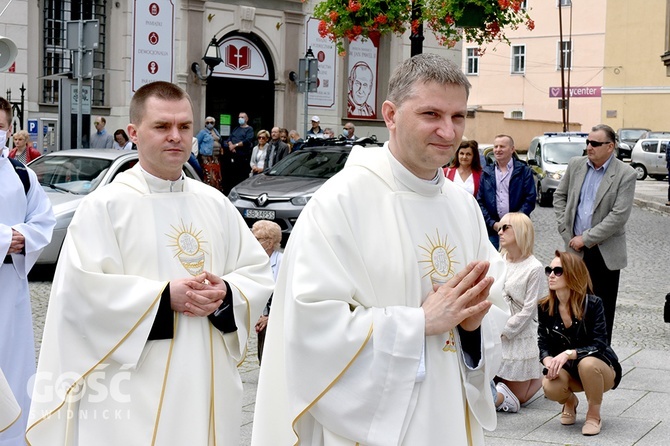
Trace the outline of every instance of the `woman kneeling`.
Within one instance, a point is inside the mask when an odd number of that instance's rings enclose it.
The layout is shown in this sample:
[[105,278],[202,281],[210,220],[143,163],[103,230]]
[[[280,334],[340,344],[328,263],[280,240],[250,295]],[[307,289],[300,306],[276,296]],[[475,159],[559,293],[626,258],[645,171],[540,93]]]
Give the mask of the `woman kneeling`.
[[548,275],[549,294],[539,302],[538,315],[539,322],[538,335],[540,358],[547,371],[542,386],[546,397],[563,405],[560,421],[564,425],[574,425],[579,401],[574,392],[585,392],[588,404],[585,423],[582,429],[583,435],[598,435],[602,426],[600,411],[604,392],[617,387],[621,378],[621,368],[616,355],[607,342],[606,326],[603,305],[599,297],[586,293],[592,289],[591,281],[585,264],[579,257],[569,253],[556,251],[556,256],[544,272]]

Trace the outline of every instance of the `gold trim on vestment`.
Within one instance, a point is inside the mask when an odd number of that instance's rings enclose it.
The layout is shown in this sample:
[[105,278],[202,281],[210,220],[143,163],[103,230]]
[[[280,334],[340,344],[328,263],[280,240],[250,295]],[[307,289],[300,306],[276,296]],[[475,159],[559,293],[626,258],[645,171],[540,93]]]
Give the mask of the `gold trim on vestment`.
[[[234,286],[244,300],[246,304],[247,309],[246,314],[247,315],[246,320],[247,335],[244,344],[244,348],[242,352],[241,359],[236,366],[238,367],[245,361],[248,350],[248,340],[251,334],[251,313],[250,304],[248,299],[244,293],[235,285],[231,284],[231,287]],[[234,302],[232,302],[233,306],[234,308]]]
[[20,419],[22,413],[22,409],[20,409],[19,412],[18,416],[8,425],[5,428],[1,429],[0,428],[0,433],[1,433],[5,431],[11,427],[14,423]]
[[28,432],[54,414],[62,408],[66,401],[68,396],[75,386],[102,363],[123,343],[145,318],[160,299],[165,289],[170,283],[166,282],[153,302],[135,324],[122,338],[115,346],[92,367],[87,371],[69,387],[65,394],[62,402],[54,409],[49,413],[33,423],[33,424],[26,429],[25,438],[27,445],[31,446],[31,444],[28,440]]
[[210,342],[210,434],[212,437],[214,442],[214,446],[216,445],[215,408],[215,402],[214,398],[215,392],[215,379],[214,354],[213,347],[214,343],[213,338],[213,326],[210,322],[209,326]]
[[177,327],[178,323],[179,315],[175,315],[173,325],[173,336],[170,342],[170,346],[166,363],[162,387],[157,411],[156,418],[152,440],[151,444],[154,445],[156,441],[162,408],[165,392],[169,371],[174,344],[177,333]]
[[323,397],[323,395],[329,391],[348,369],[350,367],[360,354],[365,346],[366,346],[373,332],[373,324],[371,324],[368,334],[366,338],[361,346],[349,362],[333,381],[304,409],[295,418],[292,423],[292,428],[294,433],[299,440],[293,446],[298,446],[300,443],[300,438],[298,434],[295,429],[295,425],[300,418]]

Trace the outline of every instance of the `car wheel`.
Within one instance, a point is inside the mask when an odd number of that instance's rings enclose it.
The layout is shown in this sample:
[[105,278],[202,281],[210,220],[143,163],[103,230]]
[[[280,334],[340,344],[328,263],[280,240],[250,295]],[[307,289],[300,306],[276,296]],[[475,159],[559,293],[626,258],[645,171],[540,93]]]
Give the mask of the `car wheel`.
[[647,176],[647,172],[645,167],[640,164],[636,164],[632,166],[635,170],[637,174],[637,180],[645,180]]
[[663,175],[658,174],[654,175],[650,175],[652,178],[658,181],[665,181],[666,177],[666,175]]

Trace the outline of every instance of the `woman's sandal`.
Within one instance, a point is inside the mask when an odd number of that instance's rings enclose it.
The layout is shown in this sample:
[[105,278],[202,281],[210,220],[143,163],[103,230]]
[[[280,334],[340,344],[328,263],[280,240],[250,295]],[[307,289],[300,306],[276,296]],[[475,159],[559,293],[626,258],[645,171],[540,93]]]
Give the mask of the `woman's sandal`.
[[575,405],[572,413],[566,411],[564,403],[561,414],[560,421],[562,425],[572,425],[576,423],[576,418],[577,408],[579,404],[579,400],[573,394],[573,396],[577,401]]

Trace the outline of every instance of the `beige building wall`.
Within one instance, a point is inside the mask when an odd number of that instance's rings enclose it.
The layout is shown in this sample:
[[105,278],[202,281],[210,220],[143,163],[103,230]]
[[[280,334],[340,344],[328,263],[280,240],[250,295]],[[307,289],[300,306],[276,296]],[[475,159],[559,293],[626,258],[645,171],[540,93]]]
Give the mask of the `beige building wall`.
[[666,68],[660,58],[665,51],[667,0],[644,0],[644,7],[628,0],[608,0],[606,19],[608,32],[606,37],[604,83],[601,120],[615,129],[623,127],[640,127],[658,130],[670,131],[670,124],[667,111],[670,107],[670,79],[666,73]]
[[[521,112],[524,119],[547,121],[562,121],[562,112],[558,107],[558,98],[550,98],[550,87],[561,87],[561,75],[558,58],[559,28],[559,11],[556,0],[528,0],[529,13],[535,22],[535,29],[529,32],[524,25],[517,30],[506,30],[511,45],[526,45],[526,65],[524,74],[511,74],[511,47],[505,43],[498,42],[484,46],[485,54],[480,57],[479,75],[469,76],[473,88],[469,103],[471,107],[503,111],[505,116],[510,118],[513,112]],[[603,83],[605,32],[605,16],[606,0],[594,0],[582,1],[574,0],[572,11],[573,69],[566,73],[565,83],[573,87],[601,87]],[[582,130],[600,122],[601,97],[572,97],[568,118],[570,122],[581,123]],[[565,6],[562,10],[563,18],[563,41],[569,40],[571,9]],[[467,48],[476,47],[476,44],[464,43],[463,48],[463,68],[467,73]]]

